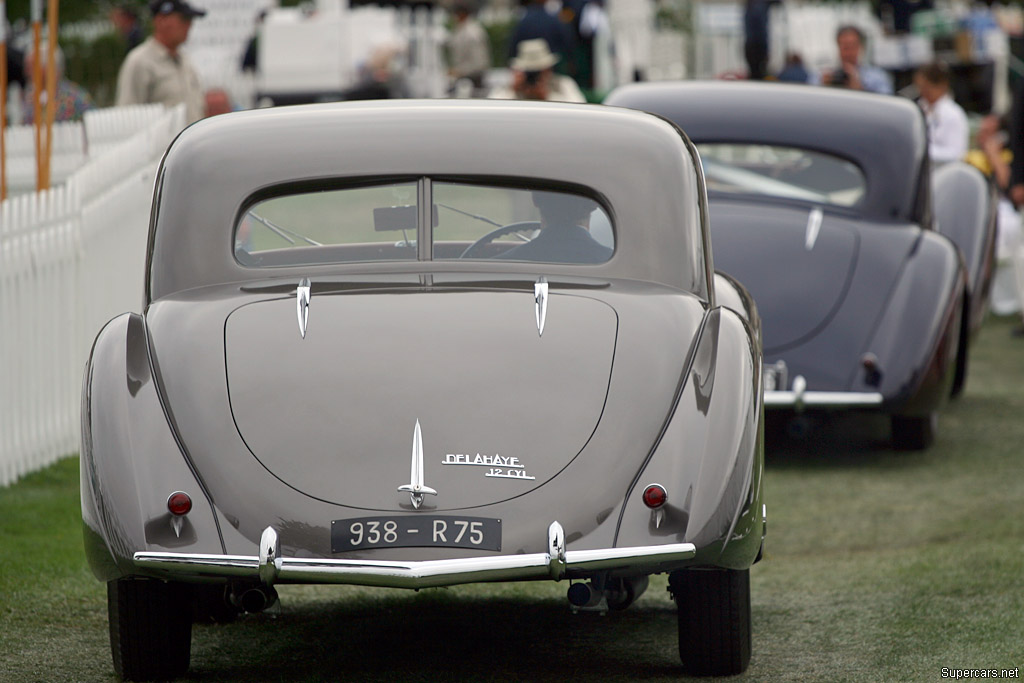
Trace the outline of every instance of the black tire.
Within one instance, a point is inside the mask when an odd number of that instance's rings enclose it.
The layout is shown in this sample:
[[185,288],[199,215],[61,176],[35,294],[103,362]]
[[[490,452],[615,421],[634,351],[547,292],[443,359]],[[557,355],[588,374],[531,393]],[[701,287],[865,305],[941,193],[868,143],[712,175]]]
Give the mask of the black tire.
[[950,394],[951,398],[958,398],[963,392],[966,385],[968,369],[968,360],[969,356],[968,352],[969,336],[967,327],[969,323],[965,313],[964,323],[961,330],[956,362],[954,379]]
[[672,572],[669,579],[670,589],[677,603],[679,652],[685,674],[698,676],[724,676],[740,674],[747,669],[751,654],[751,624],[749,570],[701,569],[688,569]]
[[111,648],[115,672],[124,681],[168,680],[182,676],[189,667],[191,632],[191,601],[188,586],[146,579],[123,579],[108,582],[108,613]]
[[894,448],[901,450],[924,450],[931,446],[934,440],[937,429],[938,416],[934,411],[925,416],[891,416],[891,437]]

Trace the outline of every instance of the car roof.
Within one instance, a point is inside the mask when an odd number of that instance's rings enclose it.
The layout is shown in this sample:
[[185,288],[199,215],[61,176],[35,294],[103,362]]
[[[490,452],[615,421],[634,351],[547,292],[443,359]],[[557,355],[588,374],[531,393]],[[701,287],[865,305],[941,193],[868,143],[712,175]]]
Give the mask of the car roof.
[[411,272],[434,269],[509,272],[523,271],[524,265],[511,262],[427,262],[373,263],[257,269],[243,267],[233,256],[233,226],[254,195],[278,186],[333,179],[358,181],[426,177],[473,181],[520,182],[557,189],[584,189],[607,205],[617,232],[615,256],[607,263],[593,266],[545,264],[545,272],[654,281],[710,298],[710,265],[707,261],[706,201],[693,147],[675,125],[648,114],[599,106],[483,100],[404,100],[339,103],[247,111],[205,119],[184,130],[167,150],[158,172],[151,223],[147,281],[147,303],[181,289],[279,276],[299,278],[337,272],[352,273]]
[[774,83],[695,81],[633,84],[618,88],[605,100],[607,104],[643,110],[663,116],[680,126],[694,142],[752,142],[811,149],[848,159],[861,168],[867,179],[866,193],[857,210],[875,220],[922,220],[923,207],[921,192],[926,191],[927,161],[927,129],[920,107],[906,98],[840,89]]

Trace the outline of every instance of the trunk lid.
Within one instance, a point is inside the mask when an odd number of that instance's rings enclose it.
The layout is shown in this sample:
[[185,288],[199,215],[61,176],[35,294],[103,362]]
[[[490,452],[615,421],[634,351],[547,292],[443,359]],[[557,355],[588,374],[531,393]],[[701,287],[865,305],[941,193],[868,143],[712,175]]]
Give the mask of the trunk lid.
[[609,304],[583,295],[551,293],[543,335],[538,335],[533,291],[511,290],[385,291],[315,294],[311,298],[305,339],[299,333],[294,296],[259,301],[236,308],[225,323],[226,364],[231,409],[239,434],[262,465],[287,485],[320,500],[368,510],[409,509],[411,496],[396,489],[412,482],[414,430],[418,421],[421,429],[424,484],[439,493],[426,499],[426,506],[444,510],[486,505],[523,494],[550,480],[583,450],[601,418],[607,395],[617,335],[617,314]]
[[860,245],[860,238],[855,228],[845,219],[812,209],[715,200],[710,209],[715,267],[739,280],[753,296],[762,319],[764,354],[768,356],[805,343],[822,331],[838,311],[848,291],[855,271]]

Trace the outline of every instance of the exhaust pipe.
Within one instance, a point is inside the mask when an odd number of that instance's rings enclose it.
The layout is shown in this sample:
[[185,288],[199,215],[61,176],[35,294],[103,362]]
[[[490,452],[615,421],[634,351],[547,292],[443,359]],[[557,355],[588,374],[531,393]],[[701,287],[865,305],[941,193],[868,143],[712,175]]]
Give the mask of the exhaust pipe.
[[647,590],[650,578],[646,575],[641,576],[607,580],[603,577],[598,577],[588,583],[577,582],[571,585],[568,590],[567,597],[574,612],[582,610],[607,612],[609,609],[619,611],[628,607]]
[[276,604],[278,600],[278,595],[274,587],[262,586],[246,588],[233,590],[231,594],[231,602],[238,607],[248,613],[259,613]]
[[602,609],[601,604],[604,603],[603,610],[607,610],[607,603],[604,591],[596,590],[591,583],[585,583],[579,582],[571,584],[567,592],[567,597],[570,603],[575,610],[584,609]]

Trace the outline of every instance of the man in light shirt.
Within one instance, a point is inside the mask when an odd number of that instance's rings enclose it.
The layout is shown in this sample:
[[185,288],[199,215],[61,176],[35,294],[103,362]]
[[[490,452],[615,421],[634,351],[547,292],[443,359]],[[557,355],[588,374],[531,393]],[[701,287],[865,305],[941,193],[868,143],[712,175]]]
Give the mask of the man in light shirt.
[[162,103],[169,107],[184,102],[186,109],[186,124],[196,121],[203,117],[204,97],[197,72],[186,56],[179,51],[180,46],[186,42],[193,18],[205,16],[206,12],[189,4],[186,0],[154,0],[149,4],[153,17],[153,35],[129,53],[121,67],[118,78],[116,104],[120,106],[133,104]]
[[969,141],[969,126],[966,113],[953,99],[950,94],[950,71],[942,62],[934,62],[920,68],[915,74],[914,79],[920,95],[918,102],[925,114],[928,128],[929,144],[929,153],[932,161],[938,163],[963,159],[967,153]]

